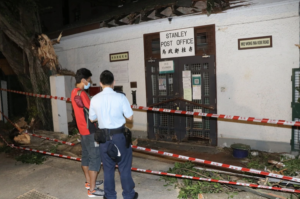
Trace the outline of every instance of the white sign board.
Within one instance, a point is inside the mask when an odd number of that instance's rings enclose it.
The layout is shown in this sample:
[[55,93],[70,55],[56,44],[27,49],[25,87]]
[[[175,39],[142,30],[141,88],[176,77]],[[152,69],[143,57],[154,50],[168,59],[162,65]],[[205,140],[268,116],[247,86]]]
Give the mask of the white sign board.
[[194,56],[195,54],[195,49],[194,32],[194,28],[190,28],[186,29],[183,29],[171,31],[164,32],[160,32],[160,40],[161,58],[181,57],[188,56]]
[[170,73],[174,73],[174,62],[172,61],[161,61],[163,62],[159,62],[159,74]]

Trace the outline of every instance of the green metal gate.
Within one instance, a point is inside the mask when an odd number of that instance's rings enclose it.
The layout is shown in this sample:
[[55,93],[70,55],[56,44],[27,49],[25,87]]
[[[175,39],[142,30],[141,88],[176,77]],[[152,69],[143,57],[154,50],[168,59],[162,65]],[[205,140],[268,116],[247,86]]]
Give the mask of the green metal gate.
[[[300,68],[296,68],[298,69],[293,69],[292,74],[292,120],[295,121],[300,121]],[[292,151],[300,151],[300,128],[298,127],[292,127],[292,139],[291,141]]]

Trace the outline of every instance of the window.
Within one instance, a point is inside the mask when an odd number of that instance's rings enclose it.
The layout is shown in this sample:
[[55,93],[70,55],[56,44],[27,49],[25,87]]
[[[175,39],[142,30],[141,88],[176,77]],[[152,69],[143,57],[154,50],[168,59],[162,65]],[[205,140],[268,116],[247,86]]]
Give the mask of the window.
[[196,52],[196,56],[197,55],[201,56],[205,54],[208,55],[214,55],[216,54],[215,45],[215,25],[209,25],[205,26],[202,26],[193,28],[195,29]]
[[206,33],[197,33],[196,36],[196,49],[199,50],[207,51],[207,45],[208,47],[207,40],[207,36],[206,34],[208,33],[204,32]]
[[151,48],[152,54],[160,54],[160,40],[158,37],[157,39],[153,39],[151,42]]
[[150,33],[152,34],[148,34],[144,35],[144,44],[145,60],[154,59],[160,59],[160,37],[159,33]]

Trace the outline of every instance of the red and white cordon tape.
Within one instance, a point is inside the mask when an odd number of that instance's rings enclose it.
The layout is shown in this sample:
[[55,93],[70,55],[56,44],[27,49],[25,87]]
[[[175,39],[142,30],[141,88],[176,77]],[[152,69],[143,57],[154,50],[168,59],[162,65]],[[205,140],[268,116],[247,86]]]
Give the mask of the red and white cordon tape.
[[267,176],[277,178],[286,180],[291,181],[300,182],[300,179],[294,177],[281,175],[273,173],[262,171],[254,169],[247,168],[231,165],[229,165],[221,163],[205,160],[192,157],[185,156],[171,153],[166,152],[143,147],[137,146],[132,145],[132,148],[135,149],[145,151],[152,153],[158,154],[170,157],[178,158],[179,159],[187,160],[199,163],[216,166],[234,170],[246,172],[255,174]]
[[64,155],[52,153],[44,151],[38,150],[33,149],[24,147],[15,146],[12,144],[8,144],[6,140],[3,138],[4,137],[0,135],[0,136],[2,139],[9,147],[18,149],[30,151],[34,152],[48,155],[58,157],[69,159],[75,160],[77,161],[81,161],[81,158],[78,158]]
[[[283,188],[259,185],[247,183],[241,183],[230,181],[220,180],[205,178],[196,177],[170,173],[158,171],[155,171],[147,169],[136,168],[132,167],[131,170],[140,172],[153,174],[157,175],[161,175],[174,177],[181,178],[196,180],[201,181],[216,182],[214,183],[229,184],[233,185],[246,186],[256,188],[266,189],[279,191],[286,192],[296,193],[300,193],[300,190]],[[79,158],[58,154],[56,154],[44,151],[32,149],[30,148],[18,147],[13,145],[9,145],[1,135],[0,136],[5,142],[9,146],[13,148],[35,152],[39,153],[67,159],[73,159],[71,160],[81,161],[81,158]]]
[[32,136],[47,140],[56,142],[68,145],[73,146],[76,144],[74,143],[68,142],[60,140],[47,137],[44,137],[39,135],[28,133],[27,130],[23,133],[25,133]]
[[10,146],[10,144],[8,144],[8,143],[0,134],[0,136],[7,146]]
[[212,182],[224,184],[229,184],[233,185],[246,186],[256,188],[266,189],[273,190],[281,191],[285,192],[300,193],[300,190],[294,189],[281,188],[268,186],[259,185],[255,184],[245,183],[241,183],[229,181],[212,179],[207,178],[203,178],[191,176],[182,175],[178,174],[169,173],[157,171],[148,170],[136,168],[131,168],[131,170],[136,171],[147,173],[155,174],[158,175],[162,175],[180,178],[190,179],[195,180]]
[[34,97],[44,98],[49,99],[55,99],[65,101],[71,101],[70,98],[60,97],[48,95],[41,94],[37,94],[25,92],[22,92],[8,89],[4,89],[0,88],[0,90],[8,92],[12,92],[14,93],[26,95]]
[[25,150],[39,153],[53,156],[58,157],[64,158],[66,159],[70,159],[78,161],[81,161],[81,158],[78,158],[64,155],[52,153],[44,151],[32,149],[30,148],[20,147],[12,145],[10,146],[13,148],[15,148]]
[[[300,182],[300,179],[298,178],[271,173],[253,169],[246,168],[214,162],[185,156],[165,152],[147,148],[132,146],[133,148],[146,151],[163,155],[177,158],[201,163],[211,165],[222,167],[235,170],[246,172],[278,178],[291,181]],[[217,114],[207,113],[192,112],[176,110],[165,109],[159,108],[155,108],[139,106],[132,106],[133,109],[145,110],[162,112],[171,113],[183,114],[190,115],[201,116],[230,119],[256,122],[268,123],[285,125],[296,126],[300,126],[300,122],[290,122],[283,120],[258,119],[252,117],[246,118],[247,117],[233,116],[221,115]],[[30,135],[37,137],[70,145],[76,145],[73,143],[69,143],[62,141],[33,134]],[[14,91],[9,90],[5,89],[0,89],[1,90],[22,94],[39,97],[40,96],[47,96],[45,95],[39,95],[30,93]],[[70,98],[66,98],[52,97],[48,97],[49,98],[64,100],[66,101],[70,101]]]
[[253,122],[264,123],[281,125],[294,126],[299,126],[300,128],[300,121],[293,121],[279,120],[263,118],[263,119],[251,117],[232,116],[228,115],[221,114],[207,113],[194,112],[177,110],[165,109],[161,108],[157,108],[138,106],[134,106],[133,104],[132,109],[134,109],[160,112],[171,113],[187,115],[199,116],[217,118],[226,119],[244,121]]
[[[148,111],[161,112],[178,114],[187,115],[188,115],[217,118],[242,121],[254,122],[272,124],[282,125],[289,126],[296,126],[300,127],[300,121],[296,121],[278,120],[265,118],[261,119],[261,118],[250,117],[234,116],[221,114],[207,113],[193,112],[189,111],[173,110],[169,109],[157,108],[138,106],[132,105],[132,109],[143,110]],[[36,94],[23,92],[10,90],[6,89],[1,89],[0,87],[0,90],[26,95],[37,97],[52,99],[56,99],[66,101],[71,101],[71,99],[69,98],[61,97],[46,95]]]
[[0,111],[0,112],[7,121],[9,122],[20,132],[23,130],[19,127],[8,118],[4,113]]

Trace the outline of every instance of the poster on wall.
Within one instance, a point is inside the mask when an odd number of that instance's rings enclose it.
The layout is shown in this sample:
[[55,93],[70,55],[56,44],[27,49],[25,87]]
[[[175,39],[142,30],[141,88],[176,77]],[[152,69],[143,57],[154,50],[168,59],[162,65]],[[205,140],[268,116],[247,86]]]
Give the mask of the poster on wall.
[[166,90],[166,78],[164,77],[159,77],[159,90]]
[[194,28],[189,28],[187,29],[174,30],[172,31],[160,32],[160,42],[161,58],[181,57],[188,56],[194,56],[195,54],[195,49],[194,32]]
[[191,80],[191,71],[185,70],[187,71],[182,71],[182,81],[183,85],[184,99],[187,100],[191,101],[192,99],[192,95]]
[[201,98],[201,75],[197,74],[199,75],[192,75],[193,91],[193,99],[196,100],[200,100]]
[[184,88],[184,99],[190,101],[192,100],[192,89],[190,88]]

